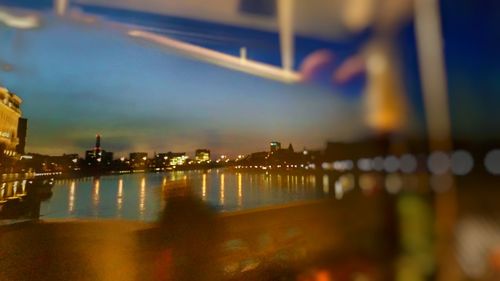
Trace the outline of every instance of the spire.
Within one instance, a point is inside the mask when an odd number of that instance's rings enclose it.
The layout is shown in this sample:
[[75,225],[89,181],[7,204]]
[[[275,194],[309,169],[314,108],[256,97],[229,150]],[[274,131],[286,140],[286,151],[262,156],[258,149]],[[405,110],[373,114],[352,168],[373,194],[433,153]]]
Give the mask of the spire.
[[98,150],[100,150],[100,140],[101,138],[99,134],[97,134],[96,137],[95,149]]
[[288,147],[288,149],[290,152],[294,152],[294,150],[292,144],[290,143]]

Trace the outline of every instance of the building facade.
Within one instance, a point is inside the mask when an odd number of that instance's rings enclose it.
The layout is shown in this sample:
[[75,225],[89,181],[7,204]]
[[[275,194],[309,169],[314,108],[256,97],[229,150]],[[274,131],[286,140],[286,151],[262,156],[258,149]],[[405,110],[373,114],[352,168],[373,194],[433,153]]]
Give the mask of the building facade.
[[148,154],[149,153],[143,152],[134,152],[129,154],[130,165],[132,169],[145,169],[147,168]]
[[170,166],[180,166],[185,165],[188,159],[188,155],[187,157],[186,153],[171,153],[170,155],[169,162]]
[[206,163],[210,161],[210,150],[206,149],[197,149],[195,152],[195,161],[198,163]]
[[17,154],[16,150],[19,143],[18,130],[19,121],[21,114],[20,106],[22,102],[22,99],[13,93],[11,93],[7,88],[0,87],[0,156],[16,156]]

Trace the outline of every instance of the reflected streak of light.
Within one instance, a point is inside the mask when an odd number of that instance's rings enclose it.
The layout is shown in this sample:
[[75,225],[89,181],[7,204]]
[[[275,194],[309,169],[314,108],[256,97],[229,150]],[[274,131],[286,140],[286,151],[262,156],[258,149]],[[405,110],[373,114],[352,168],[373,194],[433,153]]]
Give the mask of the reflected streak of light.
[[139,209],[141,217],[144,215],[145,209],[145,199],[146,179],[144,176],[141,180],[140,188],[139,201]]
[[161,191],[161,195],[159,199],[160,201],[160,208],[162,211],[165,207],[166,203],[166,196],[167,182],[167,178],[165,175],[162,180]]
[[316,177],[313,175],[310,176],[311,184],[312,186],[316,187]]
[[166,36],[159,35],[149,32],[138,30],[132,30],[128,32],[129,36],[146,40],[165,46],[178,52],[203,61],[231,69],[270,79],[288,83],[295,83],[301,81],[301,75],[291,70],[282,69],[271,65],[250,60],[243,60],[238,56],[234,56],[226,54],[191,44],[172,39]]
[[[95,208],[97,207],[99,203],[100,197],[99,192],[100,194],[100,181],[99,179],[95,179],[93,187],[93,193],[92,200],[94,209]],[[93,210],[96,211],[96,209]]]
[[68,210],[71,214],[74,210],[74,208],[75,194],[76,182],[74,181],[72,181],[70,185],[69,193],[68,204]]
[[202,194],[203,200],[206,200],[207,179],[207,175],[204,173],[202,176]]
[[323,177],[323,190],[324,194],[328,194],[329,192],[329,179],[328,175],[325,174]]
[[240,173],[238,173],[238,204],[241,208],[242,202],[242,196],[243,198],[242,191],[242,174]]
[[344,192],[342,184],[338,179],[335,183],[335,195],[336,199],[342,199],[344,194]]
[[166,191],[165,193],[167,186],[166,187],[167,182],[167,178],[164,176],[162,181],[161,190],[161,208],[163,209],[165,201]]
[[121,177],[118,182],[117,200],[117,205],[118,211],[121,211],[123,203],[123,180]]
[[224,174],[221,174],[220,183],[220,201],[221,205],[224,205],[225,197],[225,193],[224,178]]

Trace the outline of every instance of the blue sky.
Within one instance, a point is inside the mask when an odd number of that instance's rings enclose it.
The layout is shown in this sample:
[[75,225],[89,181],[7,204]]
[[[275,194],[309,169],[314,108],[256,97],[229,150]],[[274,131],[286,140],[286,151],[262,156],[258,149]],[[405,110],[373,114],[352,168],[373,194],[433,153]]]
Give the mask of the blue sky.
[[95,133],[103,134],[103,147],[121,154],[132,150],[158,151],[191,151],[200,147],[207,147],[218,153],[236,154],[266,149],[269,141],[275,139],[294,143],[296,147],[322,147],[327,139],[350,139],[365,133],[359,115],[359,104],[334,93],[330,90],[312,85],[289,85],[256,77],[181,57],[154,45],[133,40],[119,30],[93,24],[82,24],[43,13],[43,25],[40,29],[24,31],[2,29],[0,38],[12,43],[0,46],[0,58],[13,66],[11,71],[0,73],[1,82],[24,99],[22,109],[29,122],[28,150],[45,153],[81,152],[92,145]]

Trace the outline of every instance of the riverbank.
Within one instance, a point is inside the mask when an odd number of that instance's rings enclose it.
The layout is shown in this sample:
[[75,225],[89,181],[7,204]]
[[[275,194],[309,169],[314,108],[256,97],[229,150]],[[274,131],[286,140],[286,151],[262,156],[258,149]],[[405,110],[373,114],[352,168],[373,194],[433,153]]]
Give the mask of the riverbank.
[[[346,224],[354,215],[347,212],[350,204],[334,204],[330,201],[302,202],[231,213],[217,214],[215,219],[197,203],[189,200],[182,203],[184,207],[188,205],[190,212],[178,212],[184,208],[175,207],[176,215],[161,223],[147,223],[135,221],[109,220],[42,220],[0,227],[0,280],[199,280],[276,280],[272,277],[287,276],[293,281],[299,275],[319,265],[324,268],[326,263],[339,263],[336,258],[323,255],[328,253],[345,254],[354,251],[375,257],[368,259],[343,259],[342,264],[354,262],[356,271],[363,270],[372,276],[378,275],[387,269],[387,259],[381,238],[380,212],[371,212],[366,215],[363,224]],[[174,279],[171,275],[181,272],[194,276],[204,271],[211,272],[196,279]],[[375,211],[381,206],[375,202],[364,206]],[[175,223],[168,223],[172,219],[181,216]],[[378,265],[377,272],[371,272]],[[204,265],[210,265],[208,271]]]

